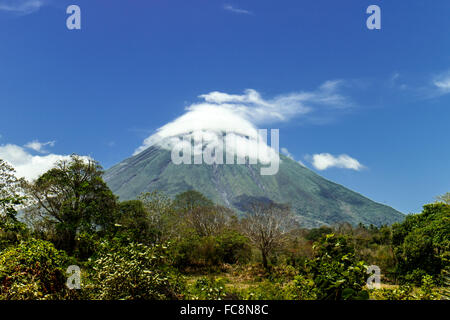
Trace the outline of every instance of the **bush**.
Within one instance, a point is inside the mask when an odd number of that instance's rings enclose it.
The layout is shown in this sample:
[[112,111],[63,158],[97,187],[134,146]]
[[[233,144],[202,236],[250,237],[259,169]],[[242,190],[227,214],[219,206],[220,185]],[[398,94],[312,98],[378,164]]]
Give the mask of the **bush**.
[[49,242],[41,240],[31,239],[32,240],[20,242],[17,246],[6,249],[0,255],[0,299],[54,299],[63,298],[69,293],[66,284],[65,267],[69,266],[69,259],[63,251],[59,251]]
[[413,300],[414,298],[412,294],[412,287],[409,285],[403,285],[398,288],[393,289],[389,289],[385,288],[371,291],[371,297],[372,299],[381,300]]
[[319,242],[315,243],[314,250],[314,258],[308,262],[308,268],[316,287],[315,292],[318,299],[336,300],[361,299],[368,299],[368,293],[364,289],[367,276],[366,272],[367,268],[363,261],[358,261],[355,257],[354,249],[350,246],[346,237],[329,234],[322,238]]
[[234,231],[228,231],[216,236],[200,236],[196,234],[192,234],[178,241],[175,248],[176,266],[181,269],[185,269],[189,267],[200,269],[217,270],[221,265],[226,264],[244,263],[249,261],[251,256],[251,248],[248,243],[248,239],[242,235]]
[[372,298],[379,300],[437,300],[440,296],[435,285],[435,283],[432,276],[426,275],[422,277],[421,283],[421,287],[417,290],[413,290],[412,285],[402,285],[398,288],[392,289],[386,289],[374,290],[372,293]]
[[189,289],[189,293],[188,298],[194,300],[220,300],[224,299],[227,295],[225,288],[226,281],[222,278],[206,277],[202,277],[195,282]]
[[171,266],[171,260],[168,254],[168,248],[163,245],[148,246],[132,243],[125,246],[106,242],[102,244],[103,248],[102,252],[92,264],[91,282],[85,289],[92,290],[94,299],[107,299],[111,300],[126,299],[176,299],[182,297],[181,293],[184,289],[184,281]]
[[419,290],[418,291],[418,299],[423,300],[436,300],[440,297],[436,289],[435,284],[433,277],[429,275],[425,275],[422,279],[422,284]]
[[290,283],[289,283],[286,289],[287,294],[285,299],[294,300],[314,300],[318,297],[315,292],[314,282],[306,277],[299,275],[294,278],[294,280]]
[[260,283],[247,289],[242,290],[240,293],[241,299],[248,300],[286,300],[286,293],[282,283],[275,283],[268,280],[265,280]]
[[298,270],[292,266],[288,265],[280,264],[281,265],[273,266],[270,270],[270,274],[268,275],[269,279],[275,282],[280,282],[282,283],[292,281],[298,274]]

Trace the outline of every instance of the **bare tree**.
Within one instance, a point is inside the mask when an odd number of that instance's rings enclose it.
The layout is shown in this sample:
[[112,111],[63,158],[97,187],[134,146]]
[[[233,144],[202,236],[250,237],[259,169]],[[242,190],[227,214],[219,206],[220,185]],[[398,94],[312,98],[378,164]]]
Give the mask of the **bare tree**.
[[256,203],[251,206],[251,210],[246,215],[242,222],[243,233],[261,250],[264,268],[268,269],[268,263],[267,259],[274,249],[281,246],[286,239],[287,233],[296,227],[296,223],[289,207],[273,203],[268,204],[260,203]]
[[234,214],[230,209],[221,206],[215,205],[216,206],[198,207],[193,209],[188,212],[186,219],[189,225],[195,230],[198,235],[203,236],[209,236],[218,234],[231,224]]

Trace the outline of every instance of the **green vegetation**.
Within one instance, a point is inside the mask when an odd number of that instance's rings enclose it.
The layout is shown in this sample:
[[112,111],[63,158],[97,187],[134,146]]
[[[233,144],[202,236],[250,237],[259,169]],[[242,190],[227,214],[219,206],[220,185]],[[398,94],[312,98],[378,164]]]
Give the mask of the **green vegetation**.
[[[387,226],[342,223],[310,229],[300,227],[290,206],[267,201],[253,202],[245,215],[238,215],[232,210],[217,204],[198,191],[191,190],[180,193],[173,198],[159,192],[143,193],[135,200],[119,202],[103,181],[101,168],[96,162],[84,160],[74,155],[70,161],[63,161],[30,184],[15,178],[13,169],[0,160],[0,300],[21,299],[230,299],[348,300],[369,299],[403,300],[448,298],[450,237],[450,207],[444,195],[438,202],[425,205],[422,213],[408,216],[403,222]],[[381,270],[381,288],[373,289],[366,286],[368,265],[377,265]],[[65,285],[68,279],[67,268],[75,265],[81,269],[81,289],[70,289]]]

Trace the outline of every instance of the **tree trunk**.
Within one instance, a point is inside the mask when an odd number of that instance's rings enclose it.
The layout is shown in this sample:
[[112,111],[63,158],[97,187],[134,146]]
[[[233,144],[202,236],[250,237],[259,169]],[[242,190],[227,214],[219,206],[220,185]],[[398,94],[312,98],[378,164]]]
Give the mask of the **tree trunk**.
[[263,249],[262,254],[263,265],[266,270],[268,269],[268,265],[267,256],[266,252]]

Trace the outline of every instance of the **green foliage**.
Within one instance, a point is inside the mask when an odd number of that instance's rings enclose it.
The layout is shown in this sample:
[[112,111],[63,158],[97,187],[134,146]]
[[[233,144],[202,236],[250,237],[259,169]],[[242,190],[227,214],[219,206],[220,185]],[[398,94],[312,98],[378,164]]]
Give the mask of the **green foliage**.
[[333,230],[329,227],[323,226],[319,228],[314,228],[310,230],[308,230],[308,232],[305,237],[307,240],[314,241],[314,242],[319,240],[324,235],[332,233]]
[[[179,194],[174,201],[160,192],[142,194],[139,199],[118,203],[101,178],[102,172],[99,164],[73,156],[71,161],[61,162],[28,187],[35,202],[27,205],[35,220],[29,220],[30,229],[16,218],[17,209],[25,205],[25,199],[18,196],[19,185],[10,168],[0,162],[0,209],[0,299],[204,299],[211,300],[228,299],[291,300],[332,299],[338,300],[369,299],[369,293],[365,289],[367,267],[362,260],[380,266],[384,280],[396,281],[396,274],[406,285],[370,291],[371,298],[388,300],[437,299],[444,296],[445,290],[438,294],[437,286],[443,286],[448,279],[437,275],[449,265],[450,210],[448,204],[441,202],[425,206],[421,214],[407,217],[404,222],[393,227],[356,226],[346,223],[309,230],[299,228],[293,221],[288,208],[276,205],[265,209],[257,210],[241,219],[230,209],[216,205],[202,194],[193,190]],[[81,290],[69,290],[66,286],[66,266],[80,265],[82,272]],[[186,281],[180,272],[195,275],[195,282]],[[30,233],[34,237],[54,240],[56,247],[50,242],[30,238]],[[263,257],[263,265],[259,262],[261,252]]]
[[393,289],[388,289],[386,288],[374,290],[371,293],[371,298],[377,300],[414,300],[414,298],[412,294],[413,289],[412,286],[408,285],[401,285],[400,287]]
[[117,216],[115,226],[117,227],[115,236],[118,237],[128,239],[129,242],[136,242],[146,244],[154,242],[157,237],[157,235],[160,231],[153,226],[152,226],[143,202],[139,200],[129,200],[131,201],[126,201],[119,204],[118,217]]
[[220,259],[222,263],[234,264],[239,263],[245,263],[249,261],[251,256],[251,249],[249,241],[246,237],[238,232],[233,230],[229,230],[224,232],[216,237]]
[[421,300],[435,300],[439,298],[439,295],[437,291],[435,283],[432,276],[428,275],[424,275],[422,279],[422,284],[419,290],[418,291],[418,298]]
[[347,237],[330,234],[322,238],[315,246],[314,258],[308,262],[308,268],[316,287],[315,291],[318,299],[344,300],[355,299],[367,299],[368,295],[364,288],[367,276],[366,272],[367,268],[363,261],[358,261],[355,257],[354,249],[349,245]]
[[438,202],[442,202],[448,205],[450,205],[450,192],[448,192],[444,194],[436,197],[436,198]]
[[52,239],[59,248],[63,248],[70,254],[74,251],[76,244],[76,237],[79,232],[94,232],[99,230],[106,232],[111,230],[116,209],[116,198],[102,179],[103,171],[98,163],[91,160],[87,161],[79,156],[72,155],[71,160],[58,162],[56,166],[39,177],[34,183],[28,184],[27,188],[35,203],[30,213],[38,217],[45,229],[52,229],[56,238]]
[[386,288],[377,290],[374,290],[371,294],[372,298],[379,300],[437,300],[440,298],[440,294],[439,294],[432,276],[428,275],[423,275],[420,288],[418,290],[414,290],[412,286],[408,284],[406,285],[402,285],[397,288],[391,289]]
[[297,275],[291,283],[289,283],[286,289],[287,294],[286,299],[291,300],[313,300],[317,299],[317,293],[316,293],[314,281],[306,277],[301,275]]
[[17,220],[17,211],[24,203],[26,199],[23,195],[24,191],[22,187],[23,181],[16,177],[14,169],[0,158],[0,250],[8,245],[16,243],[27,236],[28,231],[25,225]]
[[189,291],[187,298],[193,300],[223,300],[227,296],[226,289],[226,283],[225,279],[221,278],[207,277],[203,277],[196,280],[194,284],[190,286]]
[[223,264],[245,263],[249,261],[251,254],[251,249],[247,238],[235,231],[230,230],[216,236],[200,236],[194,233],[182,238],[178,239],[174,247],[175,264],[178,268],[185,269],[189,267],[212,269],[218,269]]
[[434,276],[439,275],[441,271],[445,266],[445,258],[450,249],[450,205],[442,203],[426,204],[422,213],[408,216],[403,223],[393,225],[393,241],[394,253],[398,262],[397,271],[403,281],[413,281],[419,286],[423,276],[427,274]]
[[173,299],[180,298],[183,291],[184,282],[182,278],[171,265],[171,259],[168,253],[168,248],[163,245],[145,246],[147,245],[131,243],[125,246],[120,243],[104,242],[99,255],[92,263],[92,272],[90,276],[90,282],[84,290],[92,292],[92,299],[112,299],[116,300],[123,299]]
[[244,300],[285,300],[287,294],[282,284],[277,282],[273,282],[269,280],[265,280],[255,285],[241,291],[239,296]]
[[234,293],[239,299],[248,300],[311,300],[316,299],[316,294],[314,290],[315,286],[313,281],[305,276],[298,275],[289,281],[273,281],[266,279],[244,289],[238,290]]
[[11,247],[1,252],[0,257],[0,299],[57,299],[64,298],[67,294],[65,270],[69,263],[69,259],[63,251],[58,251],[51,243],[41,240],[31,239],[28,241],[22,241],[17,246]]
[[211,200],[206,197],[201,193],[195,190],[189,190],[176,195],[174,202],[176,209],[182,212],[187,212],[196,208],[203,207],[210,207],[215,205]]

